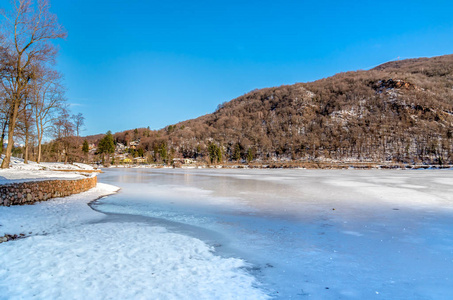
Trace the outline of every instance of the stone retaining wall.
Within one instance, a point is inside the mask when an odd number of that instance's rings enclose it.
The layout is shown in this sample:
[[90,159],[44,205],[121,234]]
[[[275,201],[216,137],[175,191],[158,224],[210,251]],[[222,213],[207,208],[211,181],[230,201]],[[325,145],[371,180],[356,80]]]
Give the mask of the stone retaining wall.
[[51,180],[17,183],[13,183],[4,185],[0,185],[0,206],[20,205],[27,204],[32,204],[36,202],[43,201],[53,198],[59,197],[63,197],[83,192],[95,187],[97,183],[97,176],[74,180]]

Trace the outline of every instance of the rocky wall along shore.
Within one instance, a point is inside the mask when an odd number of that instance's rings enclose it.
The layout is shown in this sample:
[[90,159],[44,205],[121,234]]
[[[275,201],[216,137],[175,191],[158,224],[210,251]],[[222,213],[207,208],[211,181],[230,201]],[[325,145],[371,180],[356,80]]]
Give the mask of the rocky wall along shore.
[[64,197],[83,192],[95,187],[97,183],[97,177],[95,176],[74,180],[53,180],[37,181],[0,185],[0,206],[32,204],[36,202],[43,201],[53,198]]

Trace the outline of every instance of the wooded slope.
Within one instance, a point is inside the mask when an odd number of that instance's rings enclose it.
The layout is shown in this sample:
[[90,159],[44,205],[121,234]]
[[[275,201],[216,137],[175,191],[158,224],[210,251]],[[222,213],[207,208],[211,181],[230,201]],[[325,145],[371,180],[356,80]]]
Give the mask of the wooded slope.
[[[410,163],[453,163],[453,55],[439,57],[414,59],[390,62],[368,71],[347,72],[313,82],[256,90],[221,105],[214,113],[166,127],[158,131],[140,130],[123,132],[115,134],[116,140],[123,143],[140,137],[140,147],[151,154],[157,160],[166,160],[170,155],[198,158],[202,156],[217,160],[257,159],[360,161],[390,161]],[[215,146],[221,150],[221,157],[212,156],[212,150]]]

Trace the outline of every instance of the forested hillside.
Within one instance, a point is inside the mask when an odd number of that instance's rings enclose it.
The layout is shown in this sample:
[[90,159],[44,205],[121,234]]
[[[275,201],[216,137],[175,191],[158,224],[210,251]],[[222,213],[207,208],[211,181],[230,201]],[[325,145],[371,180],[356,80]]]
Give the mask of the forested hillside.
[[397,162],[410,163],[453,163],[453,55],[439,57],[404,60],[387,63],[368,71],[347,72],[313,82],[255,90],[231,101],[220,105],[214,113],[166,127],[158,132],[146,129],[132,130],[115,134],[116,142],[126,143],[140,138],[139,147],[155,161],[167,160],[171,157],[205,158],[212,161],[243,160],[300,160]]

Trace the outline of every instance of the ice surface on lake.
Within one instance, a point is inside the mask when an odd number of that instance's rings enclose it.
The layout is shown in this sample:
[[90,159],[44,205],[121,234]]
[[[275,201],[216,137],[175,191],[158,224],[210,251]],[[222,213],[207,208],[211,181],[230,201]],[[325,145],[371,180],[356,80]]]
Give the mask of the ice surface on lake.
[[216,252],[226,257],[243,258],[254,266],[248,270],[262,283],[266,292],[273,297],[284,299],[374,299],[453,299],[453,172],[449,170],[404,171],[400,170],[372,170],[366,171],[348,170],[156,170],[139,169],[135,170],[108,170],[99,180],[123,187],[121,193],[100,201],[96,208],[106,212],[147,216],[174,232],[199,238],[216,247]]

